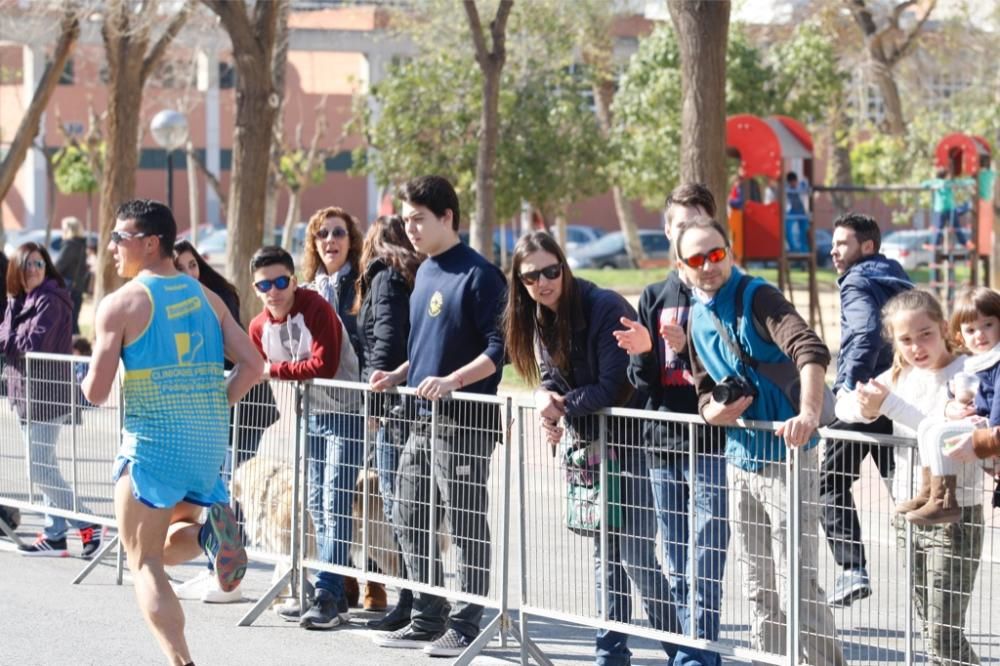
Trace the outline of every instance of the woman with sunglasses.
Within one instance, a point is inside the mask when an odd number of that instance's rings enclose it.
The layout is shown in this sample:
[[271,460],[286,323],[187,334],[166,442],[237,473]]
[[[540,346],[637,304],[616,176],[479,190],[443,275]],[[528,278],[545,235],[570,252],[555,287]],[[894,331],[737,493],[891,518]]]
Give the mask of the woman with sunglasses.
[[[362,244],[362,235],[359,221],[342,208],[333,206],[320,209],[311,216],[306,229],[303,265],[304,288],[316,291],[333,307],[343,324],[351,345],[359,361],[363,357],[357,325],[357,315],[354,307]],[[363,422],[360,417],[352,418],[341,414],[332,425],[343,442],[341,447],[342,457],[336,463],[345,473],[352,474],[351,489],[363,456]],[[385,590],[381,584],[371,583],[366,586],[364,604],[365,610],[385,610],[387,606]],[[344,581],[348,604],[353,607],[358,605],[359,591],[356,579],[345,576]],[[337,543],[350,543],[350,521],[339,520],[337,533],[333,536]],[[361,376],[349,378],[358,382]],[[342,531],[339,526],[347,522]]]
[[[403,219],[396,215],[378,217],[371,226],[366,236],[361,256],[361,265],[365,269],[356,282],[358,327],[362,351],[362,381],[367,382],[375,370],[393,371],[406,361],[409,332],[409,301],[417,270],[424,257],[413,248],[406,234]],[[389,416],[393,405],[392,396],[382,393],[372,393],[369,414],[380,421],[376,435],[376,465],[386,521],[391,525],[399,455],[406,435]],[[413,599],[412,590],[402,588],[395,607],[383,617],[369,621],[368,626],[379,631],[395,631],[409,624]]]
[[[78,499],[74,508],[73,491],[62,475],[56,453],[60,428],[71,415],[71,390],[74,384],[71,362],[32,360],[30,367],[30,397],[26,379],[28,371],[26,356],[29,351],[70,355],[72,350],[72,301],[63,279],[56,269],[46,249],[38,243],[25,243],[19,247],[7,270],[6,288],[9,298],[0,331],[0,351],[4,357],[9,401],[19,418],[29,457],[31,479],[41,493],[45,506],[90,514]],[[68,524],[80,531],[84,559],[91,558],[100,546],[101,526],[86,522],[47,514],[44,530],[33,544],[19,547],[20,554],[28,556],[68,557],[66,536]]]
[[[627,379],[628,355],[618,347],[613,335],[622,317],[636,318],[635,310],[619,294],[573,276],[560,246],[546,232],[531,232],[520,239],[514,249],[504,326],[507,350],[513,366],[531,384],[541,383],[534,396],[546,439],[552,447],[570,447],[598,440],[600,423],[593,413],[608,407],[636,407],[641,403]],[[668,597],[668,585],[655,554],[656,521],[642,447],[626,442],[629,425],[622,420],[608,419],[606,433],[612,444],[610,452],[621,464],[621,474],[610,482],[620,484],[621,525],[608,525],[606,581],[600,580],[601,537],[595,536],[594,549],[596,595],[600,606],[602,586],[608,584],[608,619],[629,623],[632,617],[630,581],[640,589],[649,620],[654,628],[677,632],[676,619]],[[629,664],[628,635],[620,632],[600,630],[596,639],[596,665]],[[674,647],[663,645],[672,658]]]

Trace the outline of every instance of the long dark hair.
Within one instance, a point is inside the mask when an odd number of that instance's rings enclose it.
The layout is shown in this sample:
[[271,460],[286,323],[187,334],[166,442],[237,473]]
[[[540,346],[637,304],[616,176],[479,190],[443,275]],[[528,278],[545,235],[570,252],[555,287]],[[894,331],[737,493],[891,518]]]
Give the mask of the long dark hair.
[[416,251],[405,232],[405,226],[401,217],[397,215],[379,216],[372,224],[365,237],[360,257],[359,273],[356,283],[356,295],[352,313],[357,313],[370,288],[367,267],[374,259],[378,258],[397,270],[404,278],[411,290],[414,284],[416,272],[425,256]]
[[174,256],[175,266],[180,254],[189,253],[195,258],[199,268],[199,282],[221,297],[225,299],[227,295],[234,300],[238,311],[239,307],[239,295],[234,285],[227,280],[206,262],[200,254],[188,240],[182,240],[175,243],[174,248]]
[[[514,249],[509,278],[508,298],[504,316],[504,326],[507,352],[515,369],[529,383],[540,382],[540,371],[535,352],[536,337],[545,348],[556,366],[563,370],[567,370],[572,331],[572,313],[579,297],[575,281],[563,251],[555,240],[546,232],[536,230],[519,239]],[[562,291],[555,312],[535,303],[520,279],[520,267],[527,256],[538,251],[543,251],[554,256],[562,265]]]
[[9,264],[6,277],[6,290],[11,297],[18,298],[24,295],[27,291],[24,278],[24,268],[29,256],[35,251],[42,257],[45,264],[45,280],[54,279],[60,287],[65,288],[65,281],[53,263],[47,250],[43,245],[33,242],[28,242],[19,246],[13,259]]

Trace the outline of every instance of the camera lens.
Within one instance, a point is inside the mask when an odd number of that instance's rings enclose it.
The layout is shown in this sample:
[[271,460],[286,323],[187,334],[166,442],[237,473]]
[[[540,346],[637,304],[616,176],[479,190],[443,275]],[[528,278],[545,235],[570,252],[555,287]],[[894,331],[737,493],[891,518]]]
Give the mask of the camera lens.
[[729,383],[719,383],[712,390],[712,400],[721,404],[727,405],[734,401],[737,396],[733,395],[732,387],[727,384]]

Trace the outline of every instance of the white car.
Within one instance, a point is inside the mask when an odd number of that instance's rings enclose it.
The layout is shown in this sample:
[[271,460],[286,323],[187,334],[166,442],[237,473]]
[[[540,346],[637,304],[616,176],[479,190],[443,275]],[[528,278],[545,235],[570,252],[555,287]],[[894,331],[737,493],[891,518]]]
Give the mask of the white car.
[[[887,258],[896,259],[906,271],[927,266],[934,262],[934,250],[928,247],[933,241],[935,231],[931,229],[923,229],[921,230],[899,230],[891,232],[882,238],[881,251]],[[956,248],[956,255],[963,258],[967,253],[966,248]]]

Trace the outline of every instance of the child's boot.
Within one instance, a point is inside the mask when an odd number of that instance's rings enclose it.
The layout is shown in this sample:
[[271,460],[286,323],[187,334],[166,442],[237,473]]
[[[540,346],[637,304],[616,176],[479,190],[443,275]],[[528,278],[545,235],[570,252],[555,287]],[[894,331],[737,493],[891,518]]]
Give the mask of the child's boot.
[[917,525],[923,526],[958,522],[961,516],[961,511],[957,502],[956,489],[956,475],[931,476],[931,496],[927,503],[922,507],[906,514],[906,519]]
[[922,478],[920,487],[916,495],[912,499],[901,502],[896,506],[895,513],[905,515],[910,512],[919,509],[925,505],[930,498],[931,478],[931,472],[928,466],[921,467]]

